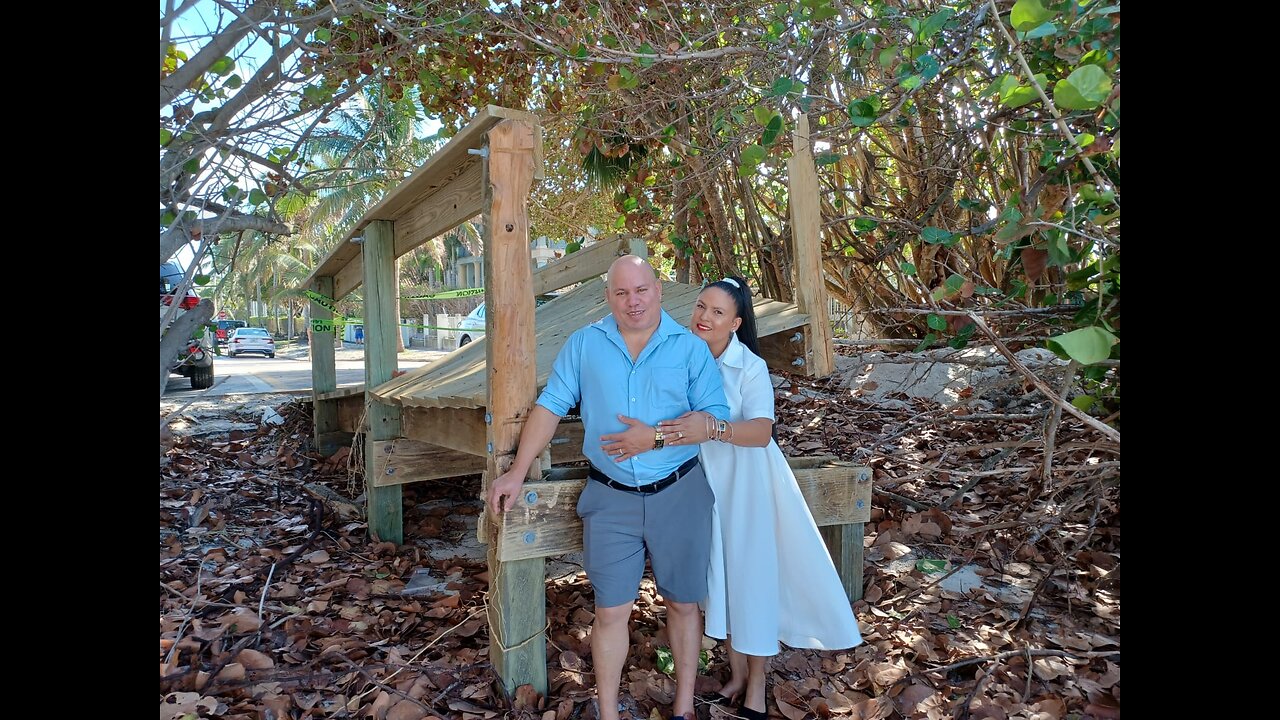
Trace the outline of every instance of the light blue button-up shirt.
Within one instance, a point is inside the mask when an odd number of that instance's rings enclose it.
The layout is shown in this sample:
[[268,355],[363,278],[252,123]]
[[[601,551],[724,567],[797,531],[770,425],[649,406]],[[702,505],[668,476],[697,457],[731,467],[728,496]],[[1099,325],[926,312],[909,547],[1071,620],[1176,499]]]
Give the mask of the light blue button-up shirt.
[[657,328],[634,363],[612,314],[573,333],[556,358],[549,381],[536,403],[562,418],[574,406],[579,405],[585,431],[583,454],[596,467],[618,482],[636,487],[665,478],[698,453],[697,444],[651,450],[619,463],[604,453],[600,436],[628,429],[616,416],[621,414],[655,427],[659,421],[675,418],[691,410],[706,411],[719,418],[726,418],[729,412],[719,370],[705,342],[672,319],[664,310]]

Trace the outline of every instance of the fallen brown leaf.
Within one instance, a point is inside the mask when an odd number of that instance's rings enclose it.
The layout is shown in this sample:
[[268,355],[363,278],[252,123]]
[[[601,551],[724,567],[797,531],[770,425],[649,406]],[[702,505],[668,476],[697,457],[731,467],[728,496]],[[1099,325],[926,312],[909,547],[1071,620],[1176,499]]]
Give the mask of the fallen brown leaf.
[[533,710],[539,708],[541,704],[542,697],[529,683],[516,688],[512,704],[512,708],[516,710]]
[[422,720],[430,714],[417,703],[408,699],[403,699],[392,707],[386,714],[386,720]]
[[247,669],[252,670],[261,670],[274,668],[275,664],[271,657],[257,650],[247,648],[240,651],[240,653],[236,656],[236,660]]

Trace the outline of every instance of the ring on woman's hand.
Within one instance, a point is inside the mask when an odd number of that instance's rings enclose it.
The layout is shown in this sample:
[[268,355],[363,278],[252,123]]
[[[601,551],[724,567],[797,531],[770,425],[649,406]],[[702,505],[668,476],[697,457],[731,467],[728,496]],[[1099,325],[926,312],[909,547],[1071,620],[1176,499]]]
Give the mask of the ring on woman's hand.
[[679,439],[683,439],[684,436],[682,432],[677,432],[677,438]]

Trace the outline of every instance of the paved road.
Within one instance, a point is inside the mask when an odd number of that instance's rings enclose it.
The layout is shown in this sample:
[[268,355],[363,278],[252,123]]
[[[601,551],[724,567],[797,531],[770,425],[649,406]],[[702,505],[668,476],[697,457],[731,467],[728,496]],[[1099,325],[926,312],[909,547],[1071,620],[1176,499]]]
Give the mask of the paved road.
[[[301,358],[291,358],[278,354],[276,358],[270,359],[258,356],[217,357],[214,364],[215,385],[206,391],[191,390],[189,378],[171,374],[164,397],[190,396],[202,393],[213,395],[278,393],[305,393],[311,391],[311,364],[304,354]],[[336,364],[338,386],[358,384],[364,381],[364,363],[360,351],[340,350]],[[398,366],[401,371],[416,368],[445,353],[419,350],[411,351],[408,357],[401,357]]]

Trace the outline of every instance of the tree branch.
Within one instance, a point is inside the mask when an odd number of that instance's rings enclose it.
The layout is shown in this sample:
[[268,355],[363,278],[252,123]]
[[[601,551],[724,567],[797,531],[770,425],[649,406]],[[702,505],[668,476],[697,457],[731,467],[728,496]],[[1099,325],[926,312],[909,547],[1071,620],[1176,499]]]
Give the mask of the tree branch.
[[1120,432],[1080,410],[1070,403],[1066,401],[1042,380],[1023,365],[978,315],[970,312],[966,313],[973,323],[988,336],[998,351],[1007,358],[1012,366],[1031,381],[1040,392],[1065,411],[1120,445]]

